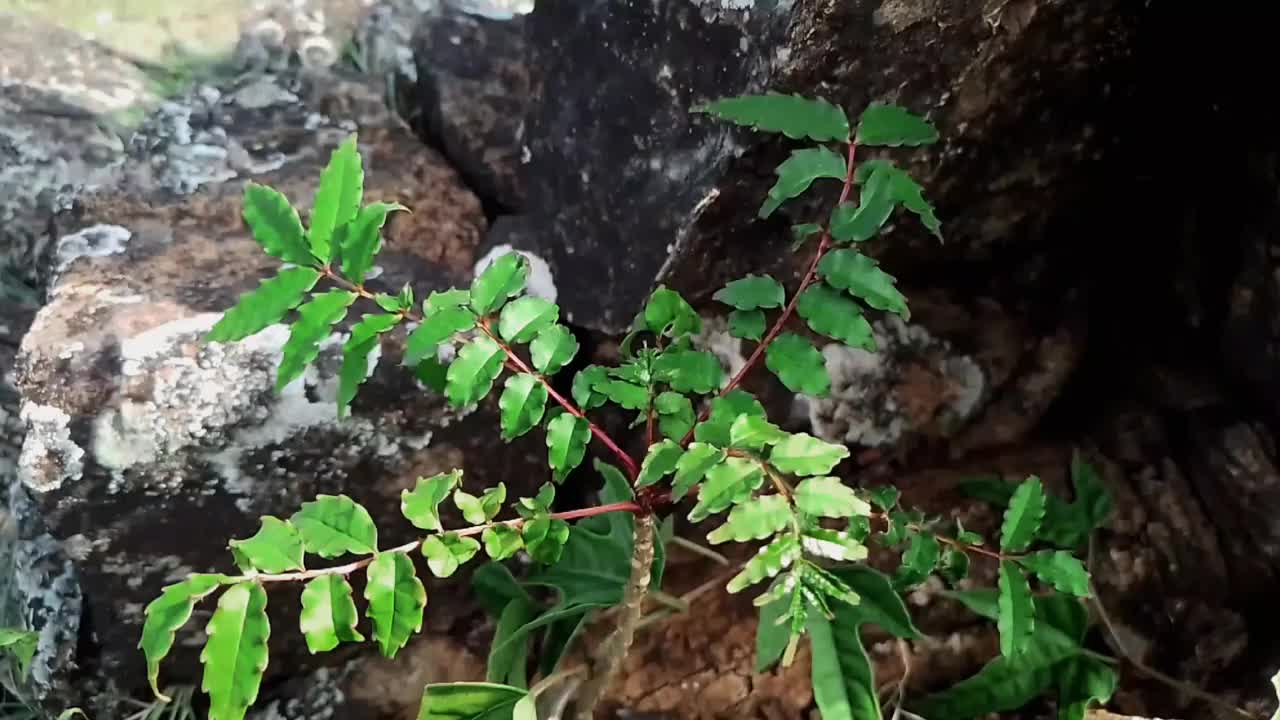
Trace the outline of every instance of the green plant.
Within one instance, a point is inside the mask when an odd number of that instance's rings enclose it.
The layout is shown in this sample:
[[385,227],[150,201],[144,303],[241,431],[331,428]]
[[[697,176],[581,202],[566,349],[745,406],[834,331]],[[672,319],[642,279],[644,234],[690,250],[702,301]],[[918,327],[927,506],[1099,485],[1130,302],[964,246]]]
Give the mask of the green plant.
[[[857,249],[903,208],[940,239],[941,225],[915,180],[886,157],[856,162],[858,148],[919,146],[938,138],[932,125],[897,106],[873,104],[853,127],[842,109],[823,101],[773,94],[719,100],[700,111],[808,143],[784,160],[759,214],[765,218],[821,180],[839,182],[840,196],[826,223],[795,225],[796,246],[814,245],[806,272],[792,294],[770,276],[752,275],[735,280],[714,294],[728,308],[731,333],[758,342],[742,369],[729,379],[715,355],[694,345],[703,320],[678,293],[662,286],[654,290],[622,343],[617,367],[591,365],[575,373],[568,397],[549,381],[580,349],[552,302],[526,293],[527,262],[517,253],[499,257],[466,288],[432,293],[419,303],[411,287],[379,293],[364,284],[380,245],[380,230],[398,204],[362,204],[363,174],[354,136],[339,147],[322,175],[308,228],[284,196],[257,183],[246,186],[244,217],[265,251],[288,265],[224,314],[206,337],[210,342],[236,342],[296,313],[278,370],[277,388],[296,381],[358,300],[380,309],[360,315],[343,346],[337,412],[347,414],[382,335],[409,324],[403,363],[459,408],[484,401],[505,373],[497,403],[504,440],[543,428],[552,480],[533,497],[510,499],[505,485],[466,489],[461,469],[422,479],[401,498],[404,518],[423,533],[418,539],[387,549],[367,511],[346,496],[319,496],[288,518],[263,517],[257,535],[229,543],[239,574],[197,574],[167,588],[147,609],[141,645],[155,693],[160,665],[197,602],[219,593],[201,657],[212,719],[239,720],[256,698],[268,659],[267,586],[304,582],[300,625],[312,653],[368,638],[391,657],[421,628],[427,597],[411,556],[421,553],[430,572],[443,579],[482,553],[491,560],[473,573],[478,599],[498,620],[485,681],[425,687],[421,718],[535,718],[537,695],[569,675],[583,674],[574,705],[577,717],[588,718],[631,643],[646,595],[660,588],[668,526],[655,517],[688,496],[691,522],[712,521],[709,543],[748,542],[762,545],[726,586],[733,593],[761,585],[758,667],[791,662],[803,635],[811,638],[815,700],[827,720],[881,718],[881,706],[858,627],[871,622],[901,638],[919,637],[900,595],[936,573],[952,584],[965,577],[971,557],[999,563],[999,589],[955,596],[999,626],[1002,655],[974,679],[918,703],[931,720],[970,717],[1025,702],[1057,683],[1063,718],[1081,718],[1086,703],[1109,698],[1115,677],[1109,662],[1084,649],[1082,597],[1090,596],[1088,573],[1073,551],[1105,516],[1109,501],[1086,464],[1074,464],[1077,499],[1071,504],[1047,496],[1036,477],[1011,488],[987,483],[985,493],[1008,506],[997,545],[954,523],[901,507],[895,488],[853,489],[833,474],[850,451],[806,433],[789,433],[769,420],[762,404],[738,386],[762,362],[791,391],[821,397],[831,387],[823,357],[803,328],[854,347],[875,350],[870,312],[910,313],[893,277]],[[618,463],[593,463],[603,482],[599,505],[553,512],[556,485],[580,470],[593,439]],[[605,609],[616,627],[583,667],[561,668],[566,652],[591,614]],[[607,404],[633,414],[645,450],[635,458],[587,415]],[[904,549],[900,569],[887,576],[864,565],[871,540]],[[499,563],[524,550],[535,567],[520,581]],[[364,574],[364,626],[348,576]],[[467,526],[448,526],[440,508],[450,499]],[[544,587],[556,591],[550,607],[536,599]],[[536,649],[538,681],[530,685],[530,656]],[[306,567],[308,555],[340,563]]]

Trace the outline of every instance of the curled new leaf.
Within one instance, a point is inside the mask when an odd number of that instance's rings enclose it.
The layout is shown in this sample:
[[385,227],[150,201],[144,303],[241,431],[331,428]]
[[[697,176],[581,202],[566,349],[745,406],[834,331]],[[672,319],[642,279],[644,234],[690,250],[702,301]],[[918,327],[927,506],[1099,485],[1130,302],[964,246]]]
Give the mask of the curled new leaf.
[[467,522],[476,525],[487,523],[497,515],[506,499],[506,488],[504,483],[500,483],[496,486],[488,489],[478,498],[460,489],[455,490],[453,497],[454,503],[458,508]]
[[334,649],[341,642],[362,642],[364,637],[356,628],[358,620],[356,607],[352,598],[352,588],[345,578],[335,573],[316,577],[307,583],[301,595],[302,610],[298,620],[309,650],[313,654]]
[[207,342],[232,342],[251,336],[284,318],[288,311],[300,304],[303,298],[316,284],[320,276],[317,271],[309,267],[294,267],[281,270],[275,277],[265,281],[255,290],[241,295],[236,305],[226,312],[204,337]]
[[460,482],[463,472],[456,469],[448,473],[438,474],[429,478],[419,478],[413,490],[403,490],[401,496],[401,512],[417,528],[429,531],[440,531],[442,528],[439,516],[439,505]]
[[495,561],[504,560],[512,556],[522,548],[522,536],[520,532],[507,525],[493,525],[485,529],[482,534],[482,539],[486,553]]
[[536,562],[546,565],[553,565],[559,561],[563,550],[570,536],[570,526],[563,520],[544,517],[538,517],[527,521],[522,528],[522,540],[531,558]]
[[302,537],[306,551],[329,559],[348,553],[371,554],[377,550],[377,530],[367,510],[344,495],[322,495],[317,496],[315,500],[303,504],[301,509],[290,518],[290,523],[297,528]]
[[165,701],[170,700],[159,691],[158,676],[160,663],[172,648],[176,631],[184,625],[191,616],[196,601],[208,595],[228,579],[220,574],[192,574],[181,582],[165,587],[160,596],[147,605],[141,638],[138,647],[142,649],[146,658],[148,680],[155,695]]
[[778,336],[766,349],[766,365],[782,382],[790,391],[817,397],[824,397],[830,392],[830,379],[826,369],[822,354],[807,340],[793,333],[785,332]]
[[421,629],[424,608],[427,601],[425,589],[415,573],[412,561],[404,552],[379,554],[368,566],[366,572],[367,582],[364,595],[368,603],[367,614],[374,626],[373,636],[384,656],[393,657],[408,641],[410,637]]
[[436,577],[443,578],[449,577],[463,564],[469,561],[480,550],[480,543],[471,537],[463,537],[454,532],[429,536],[422,543],[421,552],[427,559],[429,568]]
[[210,698],[209,720],[243,720],[249,706],[256,700],[268,659],[267,644],[270,628],[266,612],[267,598],[264,588],[256,582],[242,582],[227,589],[222,595],[206,629],[208,639],[199,659],[204,665],[202,688]]

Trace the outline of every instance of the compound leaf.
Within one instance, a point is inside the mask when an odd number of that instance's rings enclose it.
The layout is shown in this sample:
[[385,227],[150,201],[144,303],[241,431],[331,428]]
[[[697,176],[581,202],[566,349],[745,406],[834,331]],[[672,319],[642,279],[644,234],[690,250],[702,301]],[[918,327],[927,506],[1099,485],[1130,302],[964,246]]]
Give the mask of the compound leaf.
[[766,495],[749,500],[734,507],[731,511],[726,522],[707,535],[709,543],[718,544],[729,541],[740,542],[763,539],[772,535],[786,527],[793,517],[790,506],[785,497],[781,495]]
[[818,271],[829,284],[846,291],[862,299],[871,307],[896,314],[909,321],[910,315],[906,299],[895,286],[895,279],[879,268],[877,262],[868,256],[853,250],[839,249],[825,255],[819,264]]
[[530,355],[534,366],[539,372],[549,375],[558,371],[577,354],[579,347],[577,339],[567,327],[556,323],[539,331],[529,346]]
[[343,273],[349,281],[361,286],[381,246],[381,231],[390,213],[397,211],[408,211],[405,207],[396,203],[380,203],[371,204],[361,209],[350,223],[340,226],[334,236],[340,240],[341,261]]
[[938,132],[929,122],[900,106],[875,102],[866,107],[860,118],[857,131],[857,142],[862,145],[899,147],[900,146],[918,146],[933,143],[938,139]]
[[192,574],[182,581],[165,587],[159,597],[149,603],[145,609],[145,619],[141,637],[138,647],[142,649],[146,658],[148,680],[156,697],[166,701],[170,700],[159,690],[158,677],[160,663],[172,648],[176,631],[186,623],[192,614],[196,601],[210,594],[228,579],[221,574]]
[[286,262],[302,266],[312,266],[315,261],[305,239],[305,232],[298,214],[284,195],[269,187],[250,181],[245,186],[243,217],[249,226],[252,236],[264,249],[267,254]]
[[766,308],[781,308],[785,301],[785,292],[781,284],[771,276],[747,275],[729,283],[713,295],[714,299],[742,311],[748,311]]
[[272,516],[263,516],[260,521],[260,529],[255,535],[247,539],[230,541],[229,545],[239,558],[243,558],[252,569],[265,573],[278,573],[303,569],[303,541],[298,531],[290,524]]
[[1008,552],[1020,552],[1026,548],[1034,538],[1045,515],[1046,501],[1041,481],[1038,477],[1030,476],[1015,491],[1005,512],[1001,530],[1001,550]]
[[778,336],[766,349],[766,365],[791,392],[824,398],[830,391],[830,379],[825,366],[822,354],[806,339],[793,333],[787,332]]
[[360,642],[365,639],[356,628],[358,619],[357,612],[352,596],[352,588],[345,578],[336,574],[317,576],[307,583],[301,595],[301,609],[299,623],[309,650],[312,654],[332,650],[342,642]]
[[826,147],[817,147],[794,150],[788,159],[782,162],[776,169],[778,179],[768,192],[768,196],[758,213],[759,218],[767,218],[787,200],[798,196],[805,192],[815,180],[823,178],[844,180],[847,170],[845,160]]
[[546,389],[533,375],[521,373],[509,377],[499,401],[501,431],[503,439],[508,441],[524,434],[537,425],[543,416],[548,395]]
[[267,644],[270,628],[266,612],[267,596],[262,585],[255,582],[243,582],[232,586],[223,593],[206,628],[208,639],[199,659],[204,665],[202,689],[209,697],[209,719],[214,720],[243,720],[248,708],[256,700],[268,659]]
[[476,314],[483,316],[498,310],[508,299],[517,295],[525,288],[529,263],[521,254],[512,252],[502,255],[495,260],[474,279],[470,291],[470,304]]
[[695,108],[695,112],[705,112],[737,124],[751,127],[766,132],[779,132],[792,139],[808,138],[819,142],[848,140],[850,130],[849,122],[843,110],[823,99],[813,99],[777,93],[768,93],[757,95],[745,95],[720,99]]
[[806,433],[792,434],[773,446],[769,461],[780,471],[796,475],[820,475],[828,473],[842,460],[850,456],[847,446],[827,442]]
[[590,436],[589,425],[585,418],[576,417],[566,412],[558,415],[547,424],[546,435],[546,442],[549,452],[548,459],[550,467],[553,471],[553,478],[558,484],[575,468],[580,464],[585,455],[586,446]]
[[377,551],[377,530],[367,510],[347,496],[320,494],[314,500],[303,504],[300,510],[290,518],[290,523],[300,532],[307,552],[319,555],[323,558],[334,558],[348,553],[361,554],[371,554]]
[[364,595],[368,603],[367,614],[374,626],[373,637],[385,657],[393,657],[421,627],[427,598],[424,586],[416,576],[412,560],[404,552],[392,552],[377,555],[366,569],[367,582]]
[[298,308],[299,318],[291,327],[290,335],[283,348],[283,352],[277,373],[276,387],[277,393],[302,375],[306,368],[318,355],[320,342],[330,335],[333,326],[345,317],[348,308],[358,296],[352,292],[334,289],[318,295]]
[[559,312],[558,306],[542,298],[534,296],[522,296],[504,306],[499,317],[498,327],[500,336],[510,342],[527,343],[534,339],[540,331],[551,326],[558,320]]
[[843,518],[857,515],[868,516],[872,513],[870,505],[855,494],[854,490],[842,483],[840,479],[835,477],[808,477],[797,485],[794,492],[794,499],[797,506],[802,512],[818,517]]
[[435,532],[442,530],[439,514],[439,505],[460,482],[463,472],[456,469],[450,472],[438,474],[428,478],[419,477],[413,490],[403,490],[401,496],[401,512],[415,527],[423,530]]
[[304,296],[315,286],[320,276],[317,271],[309,267],[284,268],[274,277],[261,283],[257,289],[241,295],[236,305],[224,313],[205,336],[205,342],[231,342],[240,340],[255,334],[284,318],[288,311],[300,304]]
[[494,381],[501,372],[505,355],[502,347],[488,337],[479,337],[464,346],[449,367],[446,376],[446,396],[454,407],[460,408],[479,403],[490,391]]
[[[351,222],[359,211],[363,195],[363,172],[355,134],[351,135],[334,150],[326,167],[321,174],[319,184],[315,194],[308,235],[312,253],[323,262],[328,263],[332,256],[331,241],[337,228]],[[360,283],[360,279],[352,278],[353,282]]]
[[812,285],[803,292],[797,304],[797,311],[815,332],[839,341],[850,347],[871,351],[876,350],[876,343],[871,326],[862,313],[861,309],[853,299],[821,282]]

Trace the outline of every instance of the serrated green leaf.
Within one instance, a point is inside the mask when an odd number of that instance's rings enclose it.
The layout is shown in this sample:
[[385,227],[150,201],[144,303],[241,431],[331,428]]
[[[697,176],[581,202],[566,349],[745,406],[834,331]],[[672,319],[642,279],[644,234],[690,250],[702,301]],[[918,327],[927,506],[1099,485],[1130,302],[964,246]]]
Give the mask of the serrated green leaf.
[[671,391],[664,391],[654,398],[654,409],[659,415],[658,421],[660,433],[665,437],[678,440],[683,438],[693,427],[696,420],[691,400],[682,394]]
[[506,525],[494,525],[485,529],[482,534],[482,541],[486,552],[493,561],[502,561],[512,556],[522,548],[522,537],[520,532]]
[[469,561],[480,550],[480,543],[471,537],[463,537],[451,532],[427,537],[422,543],[421,551],[428,562],[428,566],[433,575],[440,578],[448,578],[462,565]]
[[608,381],[608,376],[606,368],[596,365],[590,365],[576,373],[571,387],[573,399],[583,411],[602,405],[607,399],[603,393],[595,390],[595,386]]
[[711,399],[711,412],[707,419],[695,426],[695,440],[720,447],[728,447],[731,443],[730,431],[734,422],[742,415],[753,415],[762,417],[766,414],[763,405],[751,394],[736,388],[723,396]]
[[240,340],[255,334],[269,326],[282,320],[288,312],[299,305],[306,293],[314,287],[320,276],[316,270],[308,267],[283,268],[274,278],[263,281],[255,290],[241,295],[235,306],[225,312],[204,338],[206,342],[231,342]]
[[362,284],[381,246],[381,231],[391,213],[397,211],[408,211],[405,207],[396,203],[373,203],[361,209],[354,219],[349,223],[338,227],[333,237],[340,243],[341,262],[343,273],[348,280],[358,285]]
[[456,489],[453,494],[453,502],[462,514],[465,521],[473,525],[479,525],[489,522],[497,515],[506,499],[506,489],[504,483],[499,483],[497,486],[487,489],[479,498],[460,489]]
[[306,551],[328,559],[349,553],[358,554],[371,554],[377,551],[377,530],[367,510],[344,495],[321,495],[314,500],[303,504],[300,510],[290,518],[290,522],[301,534]]
[[303,569],[303,542],[300,534],[292,525],[273,516],[263,516],[260,521],[260,529],[255,535],[247,539],[230,541],[229,546],[240,553],[255,570],[265,573],[278,573]]
[[656,443],[650,446],[642,463],[641,469],[634,486],[640,488],[655,484],[667,475],[675,471],[677,465],[684,453],[684,449],[675,441],[668,439]]
[[750,415],[744,415],[737,418],[730,427],[730,443],[732,447],[754,450],[759,450],[767,446],[775,444],[786,438],[788,434],[762,416]]
[[897,314],[907,320],[911,319],[905,298],[894,285],[896,279],[879,269],[875,260],[854,250],[841,249],[828,253],[819,264],[818,271],[830,285],[846,291],[862,299],[873,308]]
[[774,445],[769,460],[779,470],[786,473],[805,476],[828,474],[841,461],[850,455],[847,446],[827,442],[806,433],[792,434]]
[[532,519],[525,523],[522,529],[523,542],[533,561],[546,565],[552,565],[558,562],[570,535],[570,526],[563,520],[541,517]]
[[286,262],[302,266],[312,266],[315,262],[305,238],[305,232],[298,214],[284,195],[269,187],[251,181],[246,184],[243,205],[243,216],[251,231],[252,236],[264,249],[267,254]]
[[336,574],[317,576],[307,583],[301,595],[302,608],[299,618],[300,628],[304,635],[309,651],[313,654],[334,649],[342,642],[361,642],[365,639],[356,628],[358,620],[357,612],[352,596],[352,588],[345,578]]
[[527,691],[514,687],[491,683],[465,683],[431,684],[425,686],[418,720],[537,720],[533,715],[522,716],[516,712],[515,707],[528,697]]
[[542,298],[533,296],[522,296],[509,303],[502,309],[499,319],[498,327],[501,337],[510,342],[528,343],[541,331],[549,327],[558,320],[559,312],[558,306]]
[[451,288],[444,291],[432,291],[423,304],[423,315],[429,316],[447,308],[468,306],[471,301],[471,295],[469,289]]
[[868,496],[871,500],[871,502],[882,510],[887,512],[893,510],[897,505],[901,493],[896,487],[888,486],[877,486],[866,490]]
[[518,630],[536,618],[539,613],[539,606],[523,598],[518,598],[509,602],[498,616],[490,653],[487,661],[486,680],[490,682],[507,683],[517,687],[527,687],[526,670],[529,646],[527,633],[509,641]]
[[1104,703],[1111,699],[1118,685],[1118,674],[1112,666],[1092,657],[1078,657],[1058,664],[1059,706],[1059,720],[1084,720],[1087,709],[1092,702]]
[[527,280],[528,262],[520,253],[510,252],[497,258],[476,277],[470,288],[470,304],[476,314],[483,316],[496,311],[510,298],[515,296],[524,290]]
[[689,304],[676,292],[664,287],[659,287],[651,295],[643,311],[643,318],[647,329],[654,334],[676,337],[699,332],[701,328],[701,319]]
[[862,313],[861,309],[853,299],[821,282],[812,284],[800,297],[797,306],[797,313],[807,321],[811,329],[818,333],[839,341],[850,347],[871,351],[876,350],[876,342],[871,326]]
[[[326,167],[321,174],[319,184],[315,194],[308,235],[312,253],[323,262],[330,262],[332,254],[331,241],[337,228],[352,221],[359,211],[363,195],[363,171],[355,135],[351,135],[334,150]],[[359,284],[360,279],[352,279]]]
[[1091,597],[1088,572],[1082,561],[1066,551],[1043,550],[1016,559],[1018,563],[1036,575],[1041,581],[1051,585],[1057,590],[1079,597]]
[[791,392],[824,398],[830,391],[830,379],[826,369],[822,354],[809,341],[794,333],[783,332],[766,349],[766,365]]
[[873,102],[864,111],[859,120],[856,139],[858,144],[872,146],[918,146],[933,143],[938,139],[938,132],[929,122],[900,106]]
[[383,293],[377,293],[374,297],[374,301],[380,308],[389,313],[393,313],[404,309],[399,297]]
[[378,336],[394,327],[400,321],[402,316],[395,314],[373,314],[364,316],[353,328],[350,337],[344,345],[342,363],[339,373],[339,384],[337,398],[339,417],[343,416],[357,393],[358,387],[368,378],[370,371],[368,358],[374,348],[378,346]]
[[673,501],[679,501],[694,486],[701,482],[708,471],[723,461],[726,456],[724,450],[709,444],[699,442],[695,442],[690,444],[686,451],[676,465],[676,472],[672,487],[671,496]]
[[729,283],[713,295],[714,299],[742,311],[748,311],[769,308],[781,308],[785,302],[785,292],[781,284],[770,276],[748,275]]
[[609,400],[625,409],[634,410],[646,410],[649,402],[649,392],[647,388],[620,380],[612,379],[605,379],[595,386],[595,390],[600,392]]
[[401,513],[416,527],[425,531],[437,532],[442,530],[439,514],[439,505],[460,482],[463,474],[462,470],[456,469],[446,473],[437,474],[429,478],[418,477],[413,490],[403,490],[401,494]]
[[208,639],[199,659],[204,665],[202,689],[210,698],[208,715],[211,720],[243,720],[248,708],[257,698],[262,678],[268,662],[267,644],[270,628],[266,612],[267,597],[262,585],[255,582],[243,582],[228,588],[219,599],[218,605],[206,628]]
[[454,407],[461,408],[476,404],[489,394],[495,380],[501,372],[505,355],[503,349],[495,342],[487,337],[479,337],[471,342],[465,344],[449,367],[446,376],[446,396]]
[[161,595],[146,606],[144,613],[145,619],[138,647],[143,650],[146,658],[148,680],[157,699],[168,700],[159,690],[158,677],[160,663],[172,648],[176,632],[187,622],[193,611],[195,602],[211,593],[228,579],[221,574],[192,574],[181,582],[164,587]]
[[585,456],[586,445],[590,437],[590,429],[586,419],[563,413],[552,419],[546,426],[546,443],[549,451],[548,462],[553,472],[553,479],[558,483],[564,480],[567,474],[577,467]]
[[757,462],[745,458],[735,457],[728,457],[724,461],[709,468],[700,487],[697,505],[693,509],[688,517],[691,522],[699,522],[710,515],[722,512],[731,506],[749,499],[754,491],[760,487],[764,478],[763,470]]
[[772,535],[786,527],[793,517],[790,506],[785,497],[778,495],[766,495],[749,500],[734,507],[731,511],[725,523],[708,534],[707,539],[712,544],[718,544],[729,541],[740,542],[763,539]]
[[507,379],[504,390],[499,399],[501,433],[503,439],[509,441],[526,433],[540,422],[543,416],[547,399],[547,389],[531,374],[515,374]]
[[801,551],[800,543],[792,535],[781,535],[764,547],[747,562],[743,570],[730,580],[727,586],[728,593],[735,593],[766,578],[776,575],[779,571],[788,567],[800,557]]
[[1046,504],[1042,484],[1038,477],[1031,476],[1024,481],[1015,492],[1005,513],[1001,530],[1001,550],[1007,552],[1020,552],[1026,548],[1034,538],[1044,516]]
[[416,575],[412,561],[405,552],[380,553],[366,568],[367,581],[364,596],[368,603],[367,614],[374,626],[373,637],[385,657],[393,657],[422,626],[423,612],[427,599],[425,588]]
[[902,591],[924,582],[934,570],[940,559],[940,545],[935,536],[926,532],[917,532],[911,536],[908,548],[902,557],[902,564],[895,578],[895,589]]
[[923,225],[940,240],[942,239],[941,224],[932,206],[923,196],[923,189],[910,175],[886,159],[873,159],[862,164],[858,169],[855,180],[860,183],[869,178],[876,172],[886,173],[888,185],[888,199],[901,205],[917,216]]
[[731,336],[742,339],[753,340],[760,340],[764,335],[766,328],[766,319],[763,311],[757,310],[744,311],[740,310],[734,310],[729,313],[728,320],[729,332]]
[[809,477],[799,483],[794,492],[794,501],[801,511],[817,517],[843,518],[857,515],[868,516],[872,513],[870,505],[857,496],[853,489],[843,484],[839,477]]
[[457,333],[469,330],[475,326],[476,320],[475,315],[465,307],[446,307],[426,316],[421,324],[407,337],[404,362],[410,365],[416,365],[426,358],[435,357],[438,345],[452,337]]
[[335,289],[316,295],[298,308],[299,317],[291,327],[290,335],[283,348],[281,361],[278,368],[275,388],[278,392],[302,375],[307,367],[318,355],[320,342],[329,336],[334,325],[345,317],[348,308],[358,296],[351,292]]
[[724,98],[694,108],[694,112],[705,112],[737,124],[752,127],[765,132],[779,132],[793,139],[807,138],[821,142],[847,140],[850,132],[849,122],[842,109],[823,99],[813,99],[777,93],[768,93]]
[[1035,611],[1029,585],[1024,574],[1015,562],[1003,559],[1000,564],[998,585],[999,591],[998,606],[999,612],[998,625],[1002,655],[1009,657],[1015,656],[1027,647],[1028,641],[1035,625]]
[[894,193],[893,174],[887,164],[870,164],[870,173],[860,172],[855,179],[861,186],[858,204],[842,203],[833,210],[829,225],[831,238],[839,243],[858,243],[866,241],[878,234],[892,215],[899,202]]
[[767,218],[787,200],[799,196],[807,190],[815,180],[826,178],[840,180],[845,178],[847,170],[845,160],[826,147],[817,147],[794,150],[789,157],[776,168],[778,179],[768,192],[768,196],[758,213],[759,218]]
[[529,346],[530,356],[536,370],[548,375],[553,374],[573,359],[579,349],[579,343],[571,331],[563,325],[554,324],[539,331]]
[[654,361],[653,366],[656,377],[678,392],[687,392],[707,394],[717,391],[724,380],[724,370],[718,358],[711,352],[694,350],[668,349]]

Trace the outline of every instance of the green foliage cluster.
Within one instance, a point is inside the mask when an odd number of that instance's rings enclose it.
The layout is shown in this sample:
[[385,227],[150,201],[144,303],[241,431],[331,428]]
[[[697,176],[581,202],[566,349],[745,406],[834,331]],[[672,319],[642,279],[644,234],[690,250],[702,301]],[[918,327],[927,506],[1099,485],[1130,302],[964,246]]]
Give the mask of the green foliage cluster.
[[[708,543],[754,543],[760,548],[726,584],[730,593],[759,588],[758,668],[791,662],[805,635],[811,644],[815,701],[826,720],[881,718],[881,705],[859,627],[874,623],[898,638],[919,638],[901,595],[937,574],[953,586],[966,577],[971,558],[998,563],[996,591],[965,591],[955,597],[999,625],[1002,655],[977,676],[946,692],[909,703],[933,719],[973,717],[1014,706],[1057,686],[1063,720],[1080,718],[1085,703],[1108,698],[1115,679],[1109,665],[1082,647],[1084,619],[1078,598],[1089,596],[1088,572],[1073,550],[1107,516],[1106,494],[1086,464],[1074,464],[1077,499],[1072,504],[1049,497],[1035,477],[1015,487],[988,481],[974,486],[975,493],[1007,506],[997,547],[956,524],[903,508],[895,488],[851,488],[838,474],[848,448],[780,427],[739,383],[760,360],[789,390],[813,396],[829,394],[831,383],[815,336],[874,351],[871,318],[880,311],[909,318],[908,304],[892,276],[858,248],[902,209],[940,239],[942,227],[917,182],[884,156],[855,163],[855,148],[920,146],[938,139],[930,123],[897,106],[873,104],[853,124],[840,108],[824,101],[770,94],[724,99],[699,108],[707,114],[807,143],[784,160],[759,214],[766,218],[822,180],[839,181],[841,196],[824,223],[795,225],[797,248],[816,240],[809,271],[792,293],[776,278],[754,274],[734,280],[713,295],[728,311],[732,335],[758,343],[745,368],[730,378],[716,356],[694,343],[703,319],[676,291],[659,286],[639,311],[615,366],[589,365],[575,372],[565,398],[550,379],[574,359],[580,346],[554,303],[527,293],[528,263],[518,253],[498,257],[466,287],[432,292],[419,302],[411,287],[380,293],[364,284],[381,245],[380,231],[398,204],[363,204],[363,172],[354,137],[339,146],[320,180],[308,227],[283,195],[259,184],[246,187],[244,216],[256,240],[285,266],[227,311],[207,335],[210,342],[235,342],[279,322],[291,322],[276,387],[295,383],[360,299],[371,309],[350,320],[339,373],[338,414],[345,415],[370,371],[369,356],[384,336],[404,326],[404,364],[455,407],[469,408],[498,390],[499,434],[507,442],[539,429],[545,439],[550,480],[533,497],[509,498],[506,484],[465,488],[461,469],[421,479],[402,495],[401,512],[420,537],[386,548],[369,513],[348,496],[317,496],[288,518],[263,517],[257,534],[229,543],[238,574],[195,574],[169,587],[147,607],[141,647],[156,694],[160,664],[199,601],[217,596],[201,658],[212,720],[240,720],[258,696],[268,661],[268,585],[303,582],[299,626],[312,653],[369,640],[392,657],[421,629],[428,596],[414,557],[439,579],[483,555],[471,584],[497,625],[484,682],[427,686],[420,718],[535,719],[535,697],[560,675],[567,651],[592,616],[662,586],[664,542],[671,537],[670,515],[661,526],[646,577],[634,577],[643,519],[687,502],[689,522],[709,524]],[[555,511],[556,487],[582,468],[593,438],[618,464],[593,463],[602,481],[599,505]],[[605,406],[625,412],[644,433],[644,456],[634,458],[587,416]],[[865,564],[872,543],[903,550],[900,568],[887,576]],[[522,551],[533,565],[519,580],[502,563]],[[359,602],[348,578],[359,575],[365,588]]]

